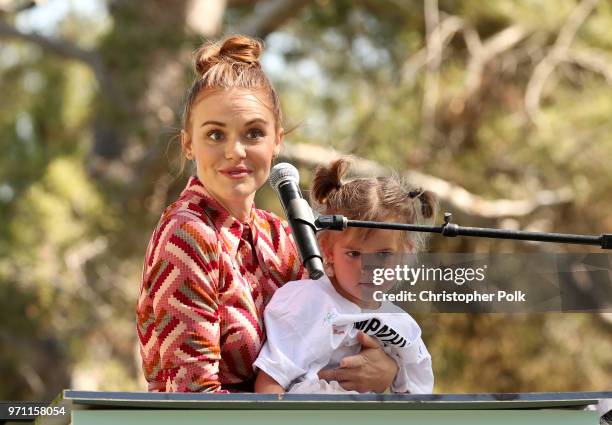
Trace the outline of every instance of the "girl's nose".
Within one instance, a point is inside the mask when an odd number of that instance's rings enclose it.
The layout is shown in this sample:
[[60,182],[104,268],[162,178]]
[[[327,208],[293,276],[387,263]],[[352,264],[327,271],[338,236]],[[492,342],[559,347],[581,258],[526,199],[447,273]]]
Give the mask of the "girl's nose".
[[364,283],[369,283],[373,281],[372,272],[372,267],[366,264],[367,265],[361,265],[360,271],[361,271],[360,281]]

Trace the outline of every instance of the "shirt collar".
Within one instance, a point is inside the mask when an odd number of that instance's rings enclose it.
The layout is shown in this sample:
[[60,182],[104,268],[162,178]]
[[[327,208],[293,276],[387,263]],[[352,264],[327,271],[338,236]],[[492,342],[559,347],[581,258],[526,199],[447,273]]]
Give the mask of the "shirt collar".
[[209,218],[215,228],[220,234],[222,242],[230,253],[235,257],[241,237],[245,228],[250,227],[253,233],[257,224],[256,215],[256,209],[254,203],[252,204],[249,216],[245,224],[236,218],[208,192],[197,176],[191,176],[185,188],[181,194],[181,198],[187,200],[191,203],[196,203]]

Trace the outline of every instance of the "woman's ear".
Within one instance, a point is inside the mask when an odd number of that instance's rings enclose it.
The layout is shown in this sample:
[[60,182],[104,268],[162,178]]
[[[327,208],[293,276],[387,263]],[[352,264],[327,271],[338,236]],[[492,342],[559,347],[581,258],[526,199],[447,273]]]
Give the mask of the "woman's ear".
[[191,138],[188,132],[183,129],[181,129],[180,138],[181,136],[181,145],[183,154],[188,158],[186,159],[193,159],[192,145]]
[[277,134],[276,147],[275,145],[274,151],[274,155],[275,157],[279,155],[282,149],[284,142],[284,128],[280,128]]

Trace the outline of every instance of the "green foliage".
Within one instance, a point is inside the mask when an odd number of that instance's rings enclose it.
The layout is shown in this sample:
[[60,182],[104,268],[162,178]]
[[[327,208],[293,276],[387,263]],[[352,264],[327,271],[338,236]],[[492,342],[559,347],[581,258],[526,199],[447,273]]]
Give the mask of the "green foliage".
[[[134,311],[146,243],[162,209],[175,199],[185,182],[170,171],[168,145],[179,124],[180,104],[193,75],[188,58],[203,39],[185,29],[186,1],[140,3],[108,2],[108,15],[95,19],[72,13],[64,18],[56,35],[93,52],[104,78],[95,73],[91,63],[56,55],[28,41],[7,41],[0,46],[0,279],[0,380],[15,385],[0,388],[0,399],[40,399],[53,396],[62,388],[144,390],[137,354]],[[543,222],[550,231],[593,234],[612,229],[612,168],[608,165],[612,156],[612,88],[609,77],[612,60],[612,3],[601,0],[577,31],[570,51],[596,61],[560,60],[545,83],[536,116],[527,116],[524,96],[535,69],[551,48],[577,2],[533,0],[511,1],[439,0],[440,20],[455,16],[485,42],[513,24],[525,29],[525,37],[486,62],[474,91],[468,89],[473,54],[461,31],[450,36],[443,48],[439,69],[426,71],[426,29],[422,1],[322,1],[312,2],[266,38],[267,69],[282,99],[287,128],[298,125],[287,141],[322,144],[403,170],[413,169],[445,179],[486,198],[526,199],[538,191],[569,187],[575,194],[571,204],[550,207],[515,219],[521,228]],[[436,370],[436,392],[610,390],[610,322],[597,315],[564,314],[560,315],[418,315]],[[502,241],[432,239],[432,250],[473,252],[528,250],[534,247]],[[249,2],[228,2],[224,27],[240,32],[242,24],[255,15]],[[429,77],[439,80],[431,133],[424,127],[424,109]],[[258,206],[281,213],[275,194],[266,187],[256,195]],[[482,225],[481,218],[467,215],[465,225]],[[303,169],[301,174],[306,182],[312,170]],[[487,225],[499,226],[502,221],[490,220]]]

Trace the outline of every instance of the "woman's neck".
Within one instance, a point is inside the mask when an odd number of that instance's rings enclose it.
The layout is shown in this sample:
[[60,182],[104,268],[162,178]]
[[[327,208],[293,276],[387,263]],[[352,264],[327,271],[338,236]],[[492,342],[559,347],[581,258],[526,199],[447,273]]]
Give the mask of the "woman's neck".
[[253,205],[255,194],[250,195],[245,198],[241,197],[237,197],[234,199],[226,199],[219,196],[207,188],[205,184],[201,182],[201,183],[209,194],[211,196],[222,206],[229,212],[229,214],[241,222],[248,222],[251,215],[251,210]]
[[251,214],[251,209],[253,205],[254,195],[246,199],[240,200],[242,199],[230,200],[232,201],[216,199],[217,201],[227,209],[230,214],[238,220],[243,223],[248,222]]

